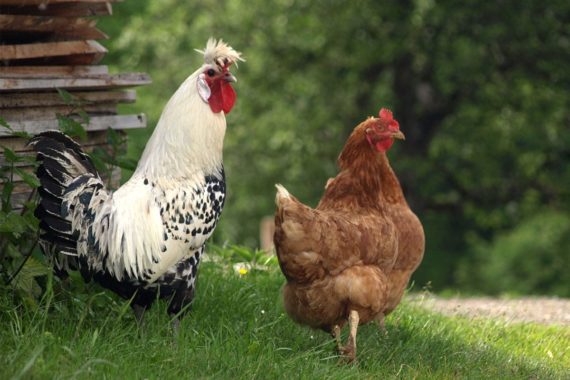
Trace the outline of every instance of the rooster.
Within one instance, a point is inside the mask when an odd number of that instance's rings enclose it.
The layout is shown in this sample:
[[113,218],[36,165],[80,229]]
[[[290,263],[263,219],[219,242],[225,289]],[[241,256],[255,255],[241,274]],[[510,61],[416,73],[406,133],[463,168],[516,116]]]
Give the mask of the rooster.
[[[382,175],[386,151],[390,149],[395,139],[405,139],[389,110],[381,109],[379,118],[369,118],[357,126],[349,137],[338,159],[339,173],[335,178],[328,181],[323,196],[315,209],[302,204],[281,185],[277,185],[274,241],[280,266],[287,281],[283,290],[284,305],[287,313],[297,322],[332,333],[336,340],[339,352],[351,362],[356,357],[356,335],[358,325],[374,320],[382,324],[390,292],[389,276],[398,258],[398,240],[397,226],[391,218],[383,197],[383,188],[388,185]],[[340,339],[341,329],[348,321],[350,332],[347,344],[343,346]]]
[[90,159],[72,139],[57,131],[47,131],[32,138],[29,143],[37,153],[40,202],[35,213],[40,222],[40,244],[58,276],[66,278],[69,270],[79,270],[85,281],[94,281],[131,301],[137,320],[141,321],[145,310],[158,298],[169,298],[168,312],[173,318],[174,328],[178,326],[180,316],[190,309],[194,296],[196,275],[206,241],[213,233],[224,205],[226,187],[222,153],[226,124],[225,114],[230,112],[237,97],[230,83],[237,81],[228,68],[241,59],[241,54],[220,40],[210,39],[202,52],[205,63],[184,81],[167,103],[132,177],[115,192],[108,190]]

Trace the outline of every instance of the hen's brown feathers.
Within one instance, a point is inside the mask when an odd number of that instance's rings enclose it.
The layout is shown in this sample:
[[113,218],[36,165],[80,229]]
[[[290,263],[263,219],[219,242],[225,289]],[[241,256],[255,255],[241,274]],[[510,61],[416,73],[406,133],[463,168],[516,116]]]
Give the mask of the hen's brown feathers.
[[296,322],[330,332],[333,326],[337,325],[341,327],[346,323],[349,310],[357,310],[360,315],[361,323],[366,323],[374,319],[381,311],[386,301],[387,287],[387,279],[383,271],[374,266],[352,266],[336,276],[327,276],[320,280],[307,284],[291,282],[284,287],[284,305],[287,312]]
[[274,241],[280,266],[287,280],[283,293],[286,312],[297,322],[328,331],[336,330],[335,326],[343,326],[356,311],[356,324],[365,323],[374,319],[382,320],[384,314],[391,311],[399,302],[411,274],[415,270],[423,255],[424,237],[420,222],[407,205],[400,185],[389,164],[383,148],[388,149],[393,141],[384,141],[395,136],[403,137],[396,123],[391,119],[389,124],[378,126],[382,121],[382,111],[380,119],[369,118],[354,129],[338,159],[339,174],[327,182],[323,196],[315,209],[305,206],[279,185],[276,198],[275,230]]
[[397,230],[398,242],[398,247],[397,258],[392,271],[388,273],[389,283],[389,291],[385,314],[388,314],[394,310],[400,302],[411,276],[419,265],[423,257],[425,248],[425,237],[423,228],[421,222],[409,207],[406,201],[402,190],[398,180],[390,165],[387,156],[381,153],[382,165],[382,172],[383,190],[381,194],[381,202],[385,203],[385,208],[387,215],[393,222]]
[[331,210],[312,209],[293,198],[281,200],[276,216],[276,229],[274,239],[281,268],[287,279],[302,283],[314,281],[329,275],[337,275],[345,269],[355,265],[375,265],[384,270],[389,270],[393,267],[396,257],[397,244],[394,225],[389,220],[369,211],[365,211],[361,214],[356,214],[348,210]]

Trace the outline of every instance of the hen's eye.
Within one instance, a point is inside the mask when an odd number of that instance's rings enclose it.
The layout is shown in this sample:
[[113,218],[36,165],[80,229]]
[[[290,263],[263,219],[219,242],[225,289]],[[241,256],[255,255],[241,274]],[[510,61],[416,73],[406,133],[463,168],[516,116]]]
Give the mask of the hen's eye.
[[215,75],[215,70],[211,69],[210,68],[207,72],[207,75],[211,77]]

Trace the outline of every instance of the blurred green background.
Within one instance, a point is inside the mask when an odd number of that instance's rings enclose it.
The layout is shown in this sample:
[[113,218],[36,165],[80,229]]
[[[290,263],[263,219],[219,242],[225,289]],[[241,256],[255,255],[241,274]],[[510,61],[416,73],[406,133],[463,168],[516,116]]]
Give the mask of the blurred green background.
[[408,139],[395,144],[389,155],[411,206],[424,224],[427,237],[426,257],[414,277],[416,287],[428,286],[435,291],[453,289],[468,293],[513,294],[547,294],[570,297],[570,2],[566,0],[443,1],[427,0],[406,1],[210,0],[202,1],[160,0],[128,0],[114,4],[114,16],[101,19],[99,26],[112,37],[104,43],[110,51],[104,62],[116,72],[139,71],[150,73],[154,83],[138,90],[138,101],[123,111],[147,113],[149,128],[129,133],[130,155],[137,159],[164,106],[179,84],[201,64],[201,56],[192,49],[203,48],[208,37],[222,38],[244,54],[247,61],[232,71],[238,78],[236,108],[229,114],[224,157],[228,182],[228,200],[213,241],[220,243],[228,242],[258,247],[260,218],[274,213],[274,183],[282,183],[305,203],[315,206],[327,179],[336,174],[335,160],[352,128],[382,107],[390,107]]

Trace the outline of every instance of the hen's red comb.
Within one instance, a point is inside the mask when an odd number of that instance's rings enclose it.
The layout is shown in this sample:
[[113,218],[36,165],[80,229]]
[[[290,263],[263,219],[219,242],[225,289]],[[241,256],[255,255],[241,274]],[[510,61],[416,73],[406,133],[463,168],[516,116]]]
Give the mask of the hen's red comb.
[[379,112],[379,118],[383,120],[388,122],[393,120],[393,115],[391,110],[384,108],[382,108]]
[[393,117],[392,111],[389,110],[389,109],[383,108],[379,111],[379,118],[388,126],[394,128],[399,129],[399,124]]

